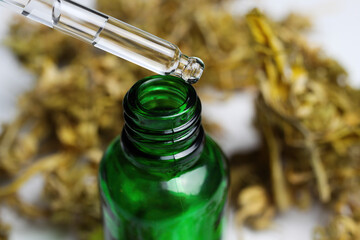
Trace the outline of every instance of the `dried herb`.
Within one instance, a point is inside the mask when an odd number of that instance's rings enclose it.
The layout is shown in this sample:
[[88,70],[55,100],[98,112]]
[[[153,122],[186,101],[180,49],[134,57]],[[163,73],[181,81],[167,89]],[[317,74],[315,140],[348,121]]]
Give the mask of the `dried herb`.
[[[210,86],[228,92],[249,87],[256,88],[259,93],[257,101],[257,127],[264,137],[264,146],[256,152],[245,156],[234,156],[232,160],[232,187],[234,202],[238,207],[236,220],[258,229],[268,227],[277,211],[283,211],[293,205],[306,208],[317,198],[331,209],[333,216],[328,226],[317,228],[314,238],[320,240],[359,239],[360,220],[359,117],[360,93],[346,84],[346,71],[334,60],[326,57],[321,50],[310,48],[301,34],[310,28],[308,19],[293,15],[280,22],[274,22],[255,11],[246,16],[232,16],[227,9],[233,2],[229,0],[177,0],[171,1],[143,0],[98,0],[98,8],[102,11],[151,32],[180,46],[183,52],[199,56],[206,62],[207,67],[197,89]],[[34,73],[37,79],[34,89],[24,94],[19,101],[19,115],[12,123],[4,125],[0,138],[0,174],[2,182],[8,184],[0,186],[0,203],[5,203],[23,215],[33,219],[45,218],[56,224],[76,229],[79,239],[98,239],[101,234],[101,228],[96,178],[98,165],[104,148],[122,129],[122,100],[125,93],[135,81],[151,73],[125,61],[91,48],[79,41],[40,26],[19,20],[11,28],[7,43],[25,67]],[[39,173],[43,175],[45,183],[41,203],[33,205],[27,204],[17,197],[17,191],[30,177]],[[0,240],[8,231],[0,224]],[[215,125],[206,123],[210,130],[219,130]]]
[[[358,239],[360,235],[360,220],[358,215],[360,210],[360,180],[358,172],[360,164],[360,110],[360,91],[353,89],[346,83],[345,72],[335,61],[323,58],[320,52],[308,48],[306,42],[300,38],[286,38],[277,34],[276,27],[272,27],[270,23],[259,11],[255,10],[247,16],[247,21],[254,39],[254,46],[260,61],[257,72],[258,80],[259,96],[257,100],[257,125],[263,136],[268,154],[267,163],[270,169],[270,175],[271,187],[274,204],[278,210],[282,211],[294,204],[305,207],[309,205],[313,196],[328,206],[334,215],[328,227],[318,229],[314,239]],[[240,193],[239,199],[245,199],[257,195],[262,201],[256,205],[259,213],[266,207],[265,189],[258,187],[244,188]],[[237,215],[244,215],[248,210],[243,206]],[[267,179],[262,179],[263,188],[269,187],[263,184]]]

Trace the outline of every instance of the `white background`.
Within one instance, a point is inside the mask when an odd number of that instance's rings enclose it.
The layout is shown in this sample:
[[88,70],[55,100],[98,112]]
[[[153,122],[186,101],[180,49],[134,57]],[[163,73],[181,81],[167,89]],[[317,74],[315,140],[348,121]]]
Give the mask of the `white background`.
[[[309,38],[315,46],[320,46],[325,49],[327,54],[339,60],[347,69],[350,75],[351,83],[355,86],[360,87],[360,10],[360,1],[354,0],[304,0],[300,1],[292,0],[239,0],[233,10],[237,13],[244,13],[253,7],[258,7],[262,9],[273,17],[279,19],[291,12],[298,12],[308,15],[313,19],[314,25],[313,31],[309,34]],[[204,104],[203,115],[223,124],[225,133],[217,138],[225,152],[229,155],[239,149],[250,149],[256,147],[258,143],[258,137],[252,126],[251,120],[254,112],[251,92],[243,92],[235,95],[229,101]],[[226,240],[244,239],[249,240],[311,240],[313,227],[324,222],[326,218],[326,212],[318,206],[314,206],[309,211],[304,212],[294,209],[277,217],[272,228],[266,231],[256,233],[248,229],[240,230],[230,223],[226,232]],[[10,121],[16,114],[15,107],[17,96],[27,89],[31,88],[32,76],[24,70],[9,51],[0,44],[0,123]],[[12,224],[13,230],[10,236],[10,240],[56,240],[73,239],[70,235],[54,228],[40,225],[35,225],[21,219],[8,209],[2,208],[1,216],[3,220]],[[19,194],[29,202],[34,201],[40,192],[42,183],[42,178],[38,176],[31,179],[21,190]],[[10,14],[7,10],[0,7],[0,39],[5,36],[10,18]]]

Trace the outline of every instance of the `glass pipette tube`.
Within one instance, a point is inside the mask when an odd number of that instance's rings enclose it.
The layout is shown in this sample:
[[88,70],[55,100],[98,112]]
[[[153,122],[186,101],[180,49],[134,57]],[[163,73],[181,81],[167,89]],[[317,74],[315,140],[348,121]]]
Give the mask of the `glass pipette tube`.
[[177,46],[169,42],[119,20],[69,0],[0,0],[0,4],[10,9],[31,19],[89,43],[98,48],[141,66],[159,74],[176,76],[181,78],[188,83],[192,84],[198,81],[202,74],[204,69],[204,64],[199,58],[193,57],[188,57],[182,53]]

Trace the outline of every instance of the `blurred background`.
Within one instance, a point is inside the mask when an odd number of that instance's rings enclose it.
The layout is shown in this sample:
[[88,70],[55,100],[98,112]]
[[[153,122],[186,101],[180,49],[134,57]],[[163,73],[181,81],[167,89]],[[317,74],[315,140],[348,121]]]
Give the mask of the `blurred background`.
[[[176,1],[145,1],[99,0],[81,2],[177,44],[185,54],[201,57],[207,66],[204,76],[196,86],[202,100],[204,121],[208,132],[216,139],[232,162],[233,198],[237,199],[231,206],[225,239],[263,240],[282,239],[302,240],[319,239],[359,239],[360,200],[360,173],[347,170],[352,169],[359,170],[360,166],[355,149],[359,149],[359,130],[338,137],[337,128],[354,130],[358,124],[359,93],[352,88],[360,88],[360,27],[359,2],[354,0],[337,1],[329,0],[288,1],[284,0],[222,0]],[[55,239],[97,239],[100,233],[96,183],[97,165],[103,149],[121,129],[121,103],[123,96],[136,80],[153,74],[120,59],[100,53],[83,43],[13,16],[8,10],[0,7],[0,123],[7,124],[1,127],[0,152],[0,239],[6,239],[5,232],[10,240]],[[272,79],[268,71],[261,63],[270,55],[264,54],[256,44],[261,45],[252,34],[251,24],[243,17],[255,7],[259,8],[266,16],[265,20],[272,30],[273,36],[281,41],[290,68],[299,75],[292,78],[293,82],[306,82],[301,89],[310,89],[320,99],[311,107],[313,97],[300,98],[308,103],[291,110],[285,105],[277,110],[277,101],[266,95],[266,88],[258,83],[258,78]],[[310,157],[298,153],[295,157],[287,153],[294,142],[303,140],[290,130],[278,133],[289,126],[273,124],[279,120],[263,117],[256,106],[262,95],[266,106],[283,116],[290,116],[305,126],[317,137],[314,143],[320,152],[323,168],[312,163],[300,165],[291,161],[304,161]],[[271,151],[272,138],[286,150],[281,153],[287,197],[281,200],[274,187],[272,160],[265,160]],[[69,159],[86,158],[85,163],[72,164],[72,168],[56,163],[56,157],[48,159],[41,157],[53,152],[61,154],[66,153]],[[258,205],[247,205],[242,202],[241,194],[255,198]],[[321,168],[327,175],[328,185],[316,187],[323,175]],[[323,106],[327,113],[316,118],[306,111],[321,111]],[[71,196],[72,186],[79,186],[82,196]],[[263,135],[267,128],[275,129],[273,138]],[[334,126],[327,123],[330,119],[345,123]],[[90,119],[82,119],[85,110],[90,111]],[[306,85],[310,81],[321,82],[317,87]],[[340,168],[346,165],[340,174],[332,170],[336,166]],[[328,128],[310,125],[314,120]],[[249,169],[250,175],[243,174],[238,168]],[[329,233],[329,228],[346,230]],[[334,151],[330,157],[320,151]],[[344,95],[333,95],[346,89]],[[352,187],[347,189],[347,180]],[[83,177],[80,182],[75,176]],[[261,46],[272,50],[271,46]],[[306,90],[298,90],[304,95]],[[344,234],[349,238],[340,238]]]

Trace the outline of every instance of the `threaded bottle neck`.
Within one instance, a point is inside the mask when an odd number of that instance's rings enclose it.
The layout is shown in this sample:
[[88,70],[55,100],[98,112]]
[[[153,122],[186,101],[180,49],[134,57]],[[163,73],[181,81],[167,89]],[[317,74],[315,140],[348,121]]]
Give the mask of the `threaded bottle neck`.
[[122,136],[123,145],[129,154],[134,156],[129,159],[136,159],[134,164],[139,165],[148,165],[154,167],[163,167],[167,165],[172,166],[176,162],[180,163],[192,156],[201,148],[204,137],[204,133],[201,123],[201,103],[193,87],[179,78],[171,76],[152,76],[139,81],[131,88],[125,97],[124,102],[124,112],[125,124]]

